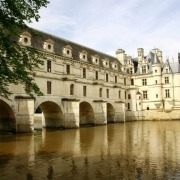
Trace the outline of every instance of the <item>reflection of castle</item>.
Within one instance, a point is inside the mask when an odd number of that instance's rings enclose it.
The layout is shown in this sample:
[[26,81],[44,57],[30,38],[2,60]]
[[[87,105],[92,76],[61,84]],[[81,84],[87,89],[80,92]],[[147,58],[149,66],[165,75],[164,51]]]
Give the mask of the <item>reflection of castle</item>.
[[[34,79],[45,96],[36,97],[35,101],[26,96],[23,86],[19,85],[9,86],[13,93],[11,102],[1,98],[0,103],[1,107],[0,112],[0,120],[1,124],[0,129],[7,130],[11,129],[17,132],[28,132],[34,129],[34,109],[44,113],[35,119],[40,119],[43,127],[70,128],[79,127],[80,125],[91,124],[95,125],[102,124],[106,124],[109,122],[123,122],[132,120],[155,119],[179,119],[180,101],[180,61],[175,63],[163,62],[162,52],[157,49],[153,49],[146,57],[142,48],[138,48],[138,58],[132,58],[126,55],[124,50],[120,49],[116,51],[117,58],[111,56],[78,44],[38,31],[39,36],[32,36],[29,32],[25,31],[20,34],[18,41],[22,46],[32,46],[44,54],[44,65],[34,70]],[[11,125],[7,123],[6,119],[10,119]]]
[[[180,130],[179,121],[170,122],[168,121],[164,122],[144,122],[117,124],[106,126],[97,126],[93,128],[84,128],[62,131],[44,131],[29,135],[18,135],[15,137],[16,141],[12,141],[12,135],[3,136],[3,141],[0,141],[0,153],[1,161],[0,168],[4,170],[0,172],[1,179],[12,179],[16,176],[17,179],[21,179],[26,175],[35,177],[32,179],[47,179],[46,176],[54,176],[55,179],[66,179],[67,175],[73,177],[67,179],[86,179],[96,179],[97,170],[100,170],[102,177],[101,179],[117,179],[114,177],[122,177],[118,179],[125,179],[121,176],[125,175],[131,179],[137,179],[136,176],[140,179],[172,179],[169,177],[179,177],[179,168],[180,156],[179,152],[180,144]],[[57,178],[59,174],[60,176],[65,178]],[[153,178],[148,178],[150,174]],[[108,169],[112,170],[106,173]]]

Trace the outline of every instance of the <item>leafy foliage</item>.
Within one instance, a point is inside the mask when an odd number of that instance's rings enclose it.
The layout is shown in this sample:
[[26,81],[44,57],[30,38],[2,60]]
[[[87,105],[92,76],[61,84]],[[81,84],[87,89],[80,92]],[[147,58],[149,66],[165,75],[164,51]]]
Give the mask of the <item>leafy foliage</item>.
[[31,23],[34,18],[37,22],[40,17],[38,12],[41,7],[46,7],[49,1],[45,0],[0,0],[0,96],[8,99],[11,94],[9,88],[9,84],[23,84],[26,92],[28,94],[32,97],[34,93],[38,95],[43,95],[35,82],[33,77],[34,75],[33,69],[43,63],[42,59],[41,61],[42,56],[37,50],[32,47],[27,47],[29,46],[24,47],[19,44],[17,40],[18,39],[20,30],[24,29],[28,29],[31,33],[31,34],[36,35],[32,29],[28,28],[25,22]]

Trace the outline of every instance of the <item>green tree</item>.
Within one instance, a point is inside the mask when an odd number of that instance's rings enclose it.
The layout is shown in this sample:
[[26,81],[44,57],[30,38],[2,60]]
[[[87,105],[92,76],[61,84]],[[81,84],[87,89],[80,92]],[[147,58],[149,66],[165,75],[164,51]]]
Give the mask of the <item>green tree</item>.
[[23,84],[24,88],[29,95],[33,97],[33,94],[42,95],[42,94],[36,83],[34,81],[33,74],[33,69],[43,63],[41,59],[42,55],[38,51],[32,47],[24,47],[20,45],[17,41],[17,37],[19,37],[19,30],[26,29],[30,30],[35,36],[35,32],[26,25],[27,22],[30,23],[34,20],[38,21],[40,17],[38,12],[41,7],[45,7],[49,2],[46,0],[0,0],[0,96],[8,99],[11,94],[9,88],[9,84]]

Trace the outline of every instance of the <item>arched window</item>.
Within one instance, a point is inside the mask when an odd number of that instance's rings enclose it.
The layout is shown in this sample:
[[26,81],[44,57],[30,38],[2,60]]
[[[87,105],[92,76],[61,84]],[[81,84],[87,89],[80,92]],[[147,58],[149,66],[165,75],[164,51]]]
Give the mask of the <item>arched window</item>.
[[74,95],[74,84],[71,84],[70,87],[70,95]]

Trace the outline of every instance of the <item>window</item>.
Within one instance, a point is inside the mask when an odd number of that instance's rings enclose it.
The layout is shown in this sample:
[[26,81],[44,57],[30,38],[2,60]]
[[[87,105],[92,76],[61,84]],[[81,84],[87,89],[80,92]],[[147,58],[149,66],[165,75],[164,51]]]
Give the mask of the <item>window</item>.
[[26,36],[24,39],[24,43],[28,43],[28,38]]
[[142,85],[147,85],[147,79],[142,79]]
[[27,82],[25,85],[25,90],[26,92],[30,92],[31,91],[31,87],[30,82]]
[[157,80],[155,80],[155,84],[157,84]]
[[146,73],[146,66],[142,66],[142,73]]
[[165,77],[165,84],[169,84],[169,77]]
[[134,85],[134,79],[131,79],[131,85]]
[[83,96],[86,96],[86,86],[83,86]]
[[128,95],[128,99],[131,99],[131,95],[129,93]]
[[50,50],[52,46],[49,44],[47,45],[49,46],[47,46],[49,50]]
[[47,72],[51,72],[51,61],[49,60],[47,60]]
[[63,47],[62,54],[63,52],[63,56],[70,57],[71,59],[72,55],[72,47],[69,45],[65,45],[67,46]]
[[86,68],[83,68],[83,78],[86,78]]
[[99,97],[102,97],[102,88],[100,88],[99,91]]
[[108,74],[106,72],[106,82],[108,82]]
[[27,46],[31,46],[31,34],[28,32],[22,32],[24,33],[20,34],[19,42],[24,45]]
[[168,67],[166,70],[166,73],[170,72],[169,71]]
[[143,91],[143,99],[148,99],[147,91]]
[[128,110],[130,110],[130,103],[128,103]]
[[126,85],[126,78],[124,78],[124,85]]
[[74,84],[71,84],[70,87],[70,95],[74,95]]
[[134,73],[133,72],[132,68],[130,68],[129,71],[130,74]]
[[99,64],[99,56],[98,55],[94,55],[93,57],[92,55],[92,60],[93,64]]
[[171,90],[167,89],[165,91],[165,96],[166,98],[170,98],[170,91]]
[[80,60],[87,61],[87,55],[88,55],[86,51],[84,50],[82,50],[79,54],[79,56]]
[[119,100],[121,97],[121,91],[119,89]]
[[125,96],[125,100],[126,98],[126,91],[124,92]]
[[53,52],[54,50],[54,42],[50,39],[46,39],[48,40],[44,41],[43,45],[43,49],[49,51],[49,52]]
[[115,83],[117,83],[117,76],[115,76]]
[[157,70],[155,70],[155,73],[157,73]]
[[156,94],[156,98],[158,98],[158,94]]
[[95,71],[95,79],[98,80],[98,71]]
[[106,89],[106,95],[108,99],[109,97],[109,89]]
[[67,65],[66,68],[66,73],[69,74],[70,74],[70,65]]
[[47,94],[51,94],[51,82],[49,81],[47,81]]

